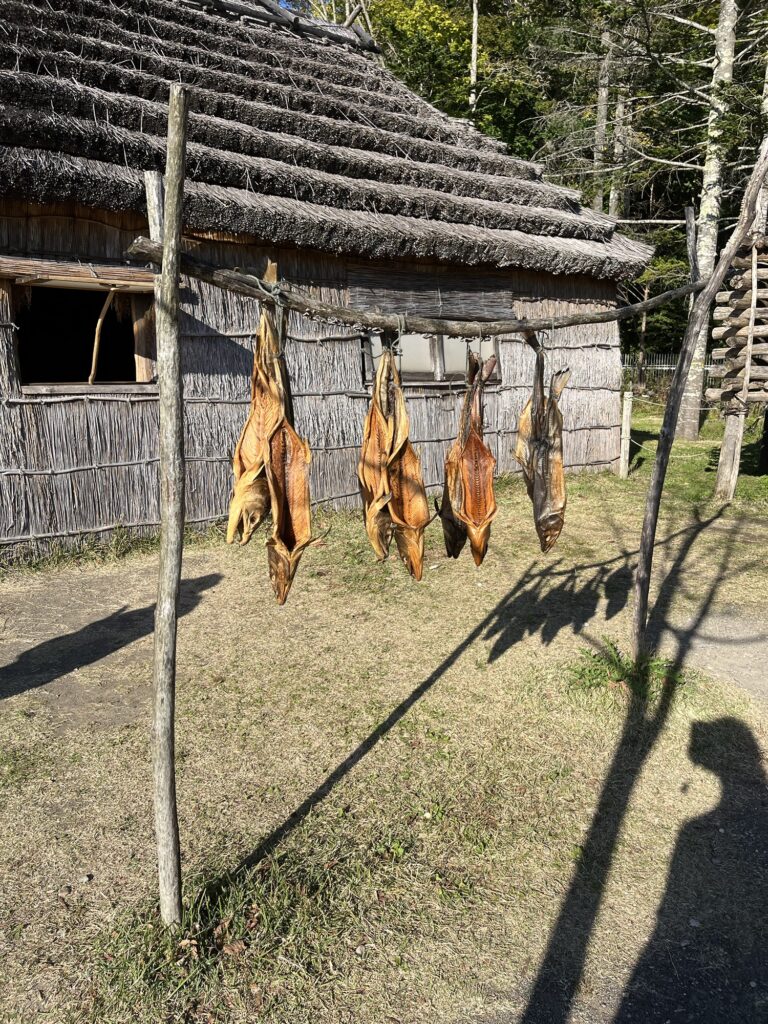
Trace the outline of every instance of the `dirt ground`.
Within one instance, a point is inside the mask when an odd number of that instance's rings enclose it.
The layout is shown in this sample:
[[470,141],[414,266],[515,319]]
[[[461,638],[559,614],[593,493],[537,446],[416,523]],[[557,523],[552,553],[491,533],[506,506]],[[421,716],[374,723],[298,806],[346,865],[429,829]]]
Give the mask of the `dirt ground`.
[[[178,666],[179,799],[187,901],[214,877],[232,877],[258,921],[235,932],[238,911],[220,919],[215,965],[205,964],[194,938],[158,967],[149,953],[155,879],[147,749],[156,556],[144,553],[115,562],[10,574],[0,584],[0,959],[0,1020],[409,1022],[734,1021],[768,1020],[768,977],[754,950],[765,943],[764,900],[768,893],[768,827],[764,759],[768,737],[766,519],[669,502],[658,537],[651,629],[676,670],[693,668],[675,695],[631,693],[619,670],[605,689],[574,668],[608,639],[627,649],[631,577],[639,534],[641,488],[603,476],[571,481],[566,530],[552,554],[539,554],[525,494],[517,481],[501,487],[501,510],[484,567],[445,558],[438,523],[430,528],[424,582],[416,585],[397,561],[375,564],[356,515],[319,517],[331,530],[323,544],[307,552],[286,607],[271,599],[261,538],[242,551],[214,542],[192,547],[185,556]],[[728,942],[741,948],[738,971],[721,961]]]

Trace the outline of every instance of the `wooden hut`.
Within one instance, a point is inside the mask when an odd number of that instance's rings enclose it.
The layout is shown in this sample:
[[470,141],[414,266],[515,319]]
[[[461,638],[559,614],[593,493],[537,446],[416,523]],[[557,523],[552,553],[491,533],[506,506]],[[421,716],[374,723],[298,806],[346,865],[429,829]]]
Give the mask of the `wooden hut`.
[[[181,80],[191,89],[184,229],[190,251],[216,264],[263,270],[268,257],[276,259],[280,278],[334,302],[369,309],[486,319],[585,312],[614,306],[618,281],[637,275],[650,255],[648,248],[618,235],[611,220],[581,207],[577,193],[543,181],[539,166],[509,156],[501,144],[431,107],[384,69],[373,41],[360,30],[295,17],[271,0],[23,0],[0,0],[4,29],[0,37],[0,541],[11,554],[28,545],[106,533],[117,525],[144,530],[158,523],[157,428],[151,269],[128,264],[124,251],[148,227],[143,171],[163,168],[169,86]],[[193,280],[183,280],[181,333],[186,412],[187,518],[200,524],[225,515],[231,486],[230,456],[246,414],[257,303]],[[297,428],[313,446],[313,499],[338,504],[357,501],[355,469],[371,368],[369,337],[290,316],[286,356],[292,380]],[[573,376],[563,399],[566,464],[571,469],[608,469],[619,459],[621,369],[617,326],[606,324],[555,331],[545,338],[553,369],[569,363]],[[442,346],[442,339],[413,338],[402,344],[413,436],[421,451],[426,483],[439,484],[445,449],[455,433],[463,347]],[[501,472],[512,471],[516,424],[532,380],[532,354],[516,339],[501,339],[498,379],[487,393],[487,433]],[[101,340],[90,384],[96,334]]]

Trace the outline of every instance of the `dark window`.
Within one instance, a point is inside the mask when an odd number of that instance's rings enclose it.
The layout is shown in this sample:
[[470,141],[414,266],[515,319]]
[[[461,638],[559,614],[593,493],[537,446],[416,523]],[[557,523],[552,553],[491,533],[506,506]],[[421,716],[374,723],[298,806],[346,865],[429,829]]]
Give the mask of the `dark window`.
[[[22,384],[86,383],[91,371],[97,323],[102,312],[107,294],[104,290],[66,289],[33,286],[25,290],[24,300],[18,304],[16,319],[18,326],[18,353]],[[137,333],[134,328],[138,300],[146,305],[147,299],[143,296],[132,297],[124,293],[115,293],[103,320],[95,379],[97,384],[137,382]]]

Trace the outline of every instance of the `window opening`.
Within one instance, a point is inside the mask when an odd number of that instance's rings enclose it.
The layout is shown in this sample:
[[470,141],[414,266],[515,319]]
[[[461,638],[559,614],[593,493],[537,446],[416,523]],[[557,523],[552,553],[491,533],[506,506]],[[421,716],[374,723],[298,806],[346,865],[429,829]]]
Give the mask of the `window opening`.
[[[476,352],[483,361],[496,352],[496,343],[494,338],[472,339],[468,342],[461,338],[407,334],[398,339],[396,349],[398,369],[403,383],[417,384],[436,383],[443,384],[447,390],[465,381],[466,375],[468,347]],[[363,339],[363,364],[366,383],[372,382],[382,349],[381,335],[373,334]],[[500,380],[499,359],[489,381],[497,384]]]
[[102,318],[93,384],[149,383],[154,379],[154,331],[151,296],[142,294],[132,295],[116,290],[105,310],[105,301],[109,293],[104,289],[74,289],[31,286],[23,289],[16,315],[19,365],[22,385],[41,384],[87,384],[91,375],[98,322]]

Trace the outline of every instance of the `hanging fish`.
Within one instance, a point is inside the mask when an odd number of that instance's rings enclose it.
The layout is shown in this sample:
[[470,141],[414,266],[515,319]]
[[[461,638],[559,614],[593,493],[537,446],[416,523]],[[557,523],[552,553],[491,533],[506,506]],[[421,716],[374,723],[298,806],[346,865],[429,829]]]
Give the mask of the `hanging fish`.
[[[226,542],[232,544],[237,536],[241,545],[247,544],[269,509],[270,499],[265,467],[269,443],[284,414],[282,394],[273,372],[274,361],[279,351],[276,327],[271,312],[263,305],[256,340],[251,385],[251,398],[250,413],[236,446],[233,458],[235,484],[230,506]],[[276,265],[270,262],[264,280],[276,281]]]
[[464,399],[457,438],[449,451],[445,464],[445,482],[440,506],[435,505],[442,522],[447,554],[457,559],[468,537],[474,561],[479,566],[486,555],[492,522],[498,510],[493,490],[495,459],[483,439],[482,389],[495,368],[496,359],[493,355],[483,364],[474,353],[470,351],[467,378],[468,387]]
[[267,550],[270,580],[280,605],[285,603],[302,553],[312,539],[309,470],[311,455],[308,443],[300,438],[285,418],[270,439],[269,459],[266,464],[266,475],[269,489],[273,526],[272,536],[267,540]]
[[378,561],[384,560],[387,556],[393,533],[393,528],[389,505],[390,495],[388,473],[388,461],[392,445],[394,420],[389,411],[389,376],[390,372],[389,351],[385,349],[380,360],[373,387],[371,400],[364,427],[361,455],[357,470],[364,504],[364,517],[367,535]]
[[571,373],[568,367],[552,375],[549,397],[544,396],[544,352],[540,345],[536,353],[533,394],[521,413],[515,457],[521,466],[529,497],[533,503],[535,524],[543,552],[549,551],[555,543],[563,527],[566,502],[562,439],[563,418],[557,403]]
[[[278,326],[269,307],[263,303],[255,348],[252,378],[250,414],[236,447],[233,462],[235,485],[230,511],[227,539],[230,544],[239,532],[242,545],[247,542],[267,511],[271,509],[273,528],[267,546],[270,579],[279,604],[285,604],[301,555],[311,540],[311,509],[309,485],[310,450],[307,442],[299,437],[294,429],[289,387],[280,342],[282,323]],[[264,280],[276,282],[276,265],[270,261]]]
[[393,354],[389,348],[385,348],[380,360],[364,430],[363,446],[358,471],[365,508],[366,530],[378,560],[386,558],[393,535],[400,555],[412,576],[418,580],[422,579],[424,550],[423,531],[431,519],[422,477],[420,460],[408,437],[409,424],[402,390]]

